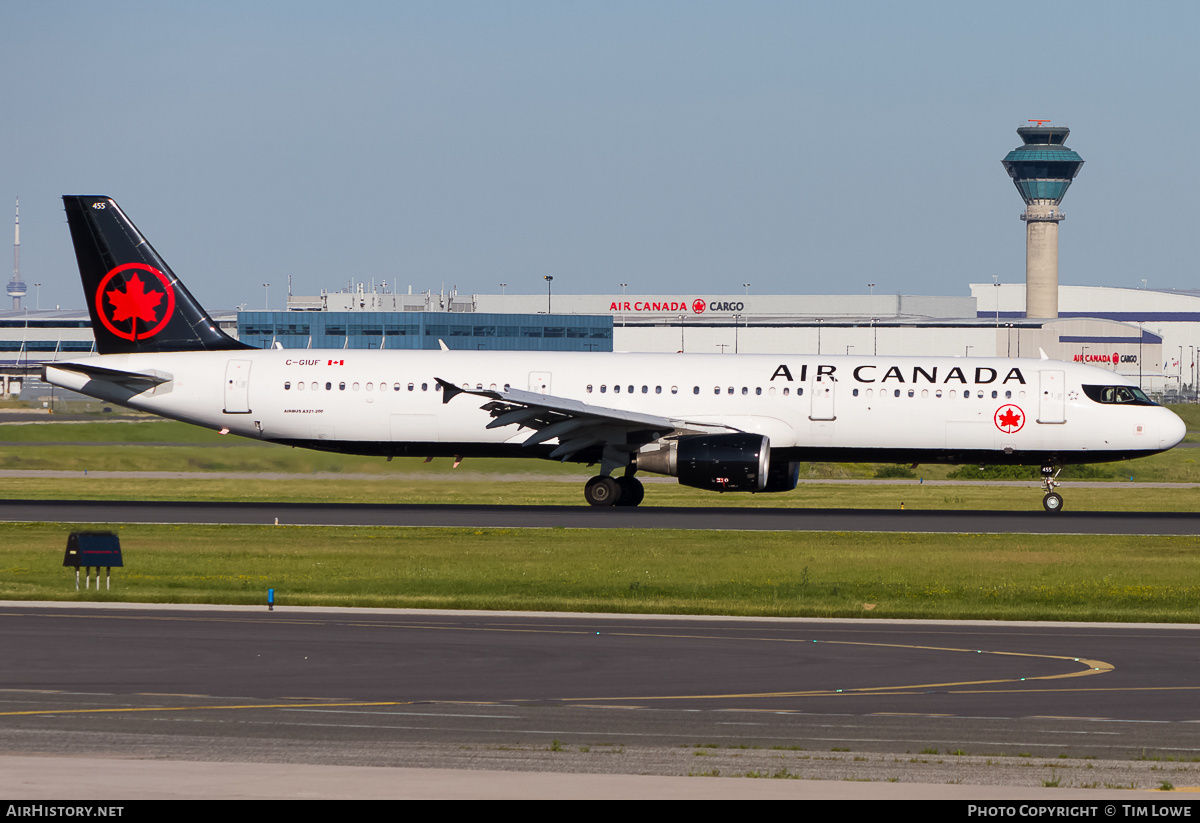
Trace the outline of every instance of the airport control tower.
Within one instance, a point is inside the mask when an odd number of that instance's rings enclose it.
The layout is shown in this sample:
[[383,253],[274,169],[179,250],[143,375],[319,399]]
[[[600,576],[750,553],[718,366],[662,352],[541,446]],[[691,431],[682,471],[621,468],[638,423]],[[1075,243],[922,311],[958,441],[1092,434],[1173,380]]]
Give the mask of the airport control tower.
[[19,268],[19,198],[16,207],[15,239],[14,246],[14,270],[12,278],[8,284],[7,293],[13,300],[13,311],[20,310],[21,298],[27,294],[27,285],[20,279]]
[[1037,125],[1016,129],[1025,144],[1010,152],[1002,162],[1028,207],[1021,217],[1027,226],[1026,316],[1036,318],[1054,318],[1058,316],[1058,224],[1065,216],[1059,208],[1062,199],[1084,162],[1078,154],[1064,145],[1070,128],[1045,126],[1046,120],[1030,120]]

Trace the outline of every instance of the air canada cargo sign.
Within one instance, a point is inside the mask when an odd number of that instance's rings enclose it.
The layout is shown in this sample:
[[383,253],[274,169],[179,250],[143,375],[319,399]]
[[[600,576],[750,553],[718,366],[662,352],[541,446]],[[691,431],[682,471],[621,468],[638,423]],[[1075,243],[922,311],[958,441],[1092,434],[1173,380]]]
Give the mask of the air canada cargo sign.
[[689,299],[680,297],[673,299],[668,298],[647,300],[641,299],[629,301],[624,299],[612,301],[609,308],[610,312],[651,313],[691,313],[697,315],[703,314],[707,311],[718,312],[745,312],[745,302],[739,301],[717,300],[697,297]]
[[1133,354],[1121,354],[1117,352],[1109,354],[1095,354],[1091,353],[1081,354],[1075,354],[1072,359],[1076,362],[1080,362],[1092,364],[1102,363],[1116,366],[1118,363],[1137,363],[1137,355]]

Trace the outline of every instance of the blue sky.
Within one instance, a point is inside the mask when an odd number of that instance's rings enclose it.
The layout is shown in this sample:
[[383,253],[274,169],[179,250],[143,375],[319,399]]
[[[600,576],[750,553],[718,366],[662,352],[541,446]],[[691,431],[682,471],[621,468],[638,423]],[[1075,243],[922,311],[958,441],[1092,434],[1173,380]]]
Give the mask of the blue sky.
[[23,280],[41,283],[41,307],[83,305],[59,196],[67,192],[114,196],[202,302],[214,307],[263,306],[265,281],[280,307],[289,273],[297,295],[373,279],[400,287],[541,293],[545,274],[562,293],[645,293],[667,295],[759,293],[860,293],[967,294],[967,283],[1024,279],[1023,204],[999,162],[1020,141],[1014,129],[1033,117],[1071,126],[1070,144],[1087,162],[1063,203],[1059,271],[1063,284],[1196,287],[1200,4],[884,2],[249,2],[164,3],[135,0],[0,2],[0,226],[10,225],[13,199],[21,196]]

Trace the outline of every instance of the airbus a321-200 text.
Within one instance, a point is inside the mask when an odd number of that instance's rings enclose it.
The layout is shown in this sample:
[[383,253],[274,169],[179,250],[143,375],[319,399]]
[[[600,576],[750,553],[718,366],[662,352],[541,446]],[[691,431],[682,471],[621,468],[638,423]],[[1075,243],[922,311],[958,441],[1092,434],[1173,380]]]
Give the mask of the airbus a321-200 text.
[[593,506],[638,506],[645,493],[638,472],[671,475],[684,485],[719,492],[787,492],[797,485],[800,461],[1040,465],[1046,511],[1061,511],[1056,476],[1064,465],[1122,460],[1164,452],[1184,439],[1185,424],[1125,379],[1101,368],[1047,359],[854,357],[850,356],[507,352],[434,350],[291,350],[252,348],[223,333],[113,200],[104,196],[64,196],[64,201],[99,355],[45,365],[44,378],[57,386],[187,423],[274,443],[358,455],[441,457],[533,457],[598,465],[600,471],[585,484],[585,499]]

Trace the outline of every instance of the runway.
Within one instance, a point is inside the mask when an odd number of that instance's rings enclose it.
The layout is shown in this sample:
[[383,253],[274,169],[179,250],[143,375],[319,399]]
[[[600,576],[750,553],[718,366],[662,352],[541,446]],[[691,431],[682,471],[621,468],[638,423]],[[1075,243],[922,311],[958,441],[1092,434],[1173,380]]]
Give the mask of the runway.
[[1200,533],[1200,513],[1156,512],[1061,512],[1053,515],[1042,512],[879,510],[875,509],[679,508],[645,506],[636,508],[607,508],[556,506],[409,505],[385,504],[240,503],[144,501],[0,500],[0,522],[249,524],[495,528],[596,528],[949,533],[1193,535]]
[[[813,752],[895,752],[1112,759],[1144,755],[1188,761],[1200,754],[1196,626],[1144,626],[739,619],[422,612],[338,609],[37,605],[0,602],[0,643],[7,656],[0,674],[0,745],[9,754],[89,756],[117,751],[153,758],[355,765],[522,769],[520,752],[573,751],[576,771],[674,773],[662,758],[705,766],[693,749],[711,747],[756,762],[749,752],[760,751],[805,770]],[[641,763],[646,752],[657,752],[656,767]]]

